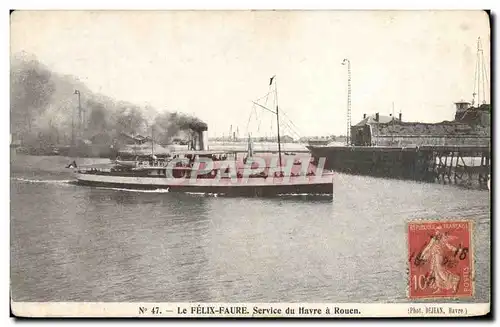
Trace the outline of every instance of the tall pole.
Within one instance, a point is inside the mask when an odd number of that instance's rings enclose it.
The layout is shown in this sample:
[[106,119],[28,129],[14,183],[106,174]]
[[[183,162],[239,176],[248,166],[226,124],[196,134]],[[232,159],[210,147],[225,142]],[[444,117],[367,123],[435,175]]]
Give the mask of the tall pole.
[[[394,102],[392,102],[392,118],[391,123],[393,127],[394,125],[394,119],[395,121],[394,112]],[[392,141],[392,146],[394,143],[394,130],[391,131]]]
[[281,168],[282,158],[281,151],[280,134],[279,115],[278,96],[277,86],[276,77],[274,77],[275,92],[276,102],[276,108],[277,128],[277,135],[278,145],[279,161],[279,165]]
[[477,42],[477,46],[476,63],[474,81],[472,104],[474,107],[476,96],[477,96],[477,102],[478,108],[482,104],[486,104],[486,95],[485,93],[487,84],[489,83],[485,64],[484,59],[483,50],[480,37],[478,37]]
[[73,147],[75,143],[74,140],[75,142],[74,138],[75,140],[74,129],[75,126],[74,122],[74,118],[75,112],[74,113],[74,108],[73,106],[71,111],[72,117],[72,133],[71,140],[71,144]]
[[85,130],[86,130],[87,126],[86,121],[86,112],[82,106],[81,105],[81,97],[79,92],[78,96],[79,108],[82,113],[82,135]]
[[479,106],[486,103],[486,96],[485,92],[488,81],[487,73],[485,64],[483,50],[480,37],[478,37],[478,53],[480,53],[480,57],[481,63],[479,68],[480,72],[480,82],[482,89],[482,93],[483,99],[482,97],[482,102],[479,102],[479,97],[478,100],[478,106]]
[[152,144],[152,156],[154,156],[154,125],[151,125],[151,130],[152,134],[151,138]]
[[75,90],[74,93],[75,94],[78,96],[78,125],[79,137],[82,137],[82,110],[81,105],[80,92],[79,90]]
[[347,145],[351,144],[350,136],[351,122],[351,64],[349,59],[344,59],[342,63],[342,65],[346,65],[347,62],[348,74],[348,84],[347,105],[347,124],[346,137],[346,141]]
[[481,99],[481,95],[484,103],[484,87],[482,77],[482,72],[481,59],[482,51],[480,37],[478,37],[477,42],[477,59],[478,79],[478,107],[482,104]]

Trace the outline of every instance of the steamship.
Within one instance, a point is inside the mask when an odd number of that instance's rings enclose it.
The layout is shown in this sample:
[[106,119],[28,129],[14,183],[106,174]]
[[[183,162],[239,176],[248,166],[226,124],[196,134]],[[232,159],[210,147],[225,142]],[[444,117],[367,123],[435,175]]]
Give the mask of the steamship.
[[[243,159],[236,151],[212,151],[208,149],[208,136],[206,124],[198,124],[189,128],[196,133],[193,141],[194,149],[173,152],[164,158],[160,159],[152,153],[147,160],[136,160],[130,161],[116,160],[111,167],[105,169],[92,167],[76,170],[76,178],[79,184],[91,186],[155,190],[164,189],[170,192],[186,192],[244,196],[270,196],[292,194],[313,195],[324,194],[331,195],[333,191],[333,176],[331,171],[323,170],[322,162],[308,157],[300,158],[282,155],[279,130],[279,110],[277,105],[275,111],[265,108],[277,116],[278,132],[278,157],[266,155],[255,157],[250,136],[248,142],[248,149]],[[272,77],[270,86],[274,83]]]

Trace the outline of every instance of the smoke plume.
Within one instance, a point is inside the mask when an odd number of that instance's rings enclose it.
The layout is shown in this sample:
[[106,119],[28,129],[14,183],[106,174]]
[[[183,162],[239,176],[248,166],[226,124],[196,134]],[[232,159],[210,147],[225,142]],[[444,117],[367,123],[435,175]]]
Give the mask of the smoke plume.
[[174,136],[178,135],[180,131],[204,131],[208,128],[207,124],[196,117],[176,112],[172,113],[166,112],[158,115],[154,122],[154,126],[155,134],[158,133],[158,138],[160,143],[169,144]]
[[[70,145],[74,137],[92,140],[97,135],[103,140],[110,143],[122,133],[148,135],[155,134],[155,139],[161,143],[168,144],[179,132],[192,130],[196,131],[208,129],[206,123],[195,117],[175,112],[163,112],[159,113],[157,109],[150,106],[141,107],[127,102],[117,101],[109,97],[92,92],[86,85],[73,76],[60,74],[52,72],[34,57],[25,53],[12,56],[10,77],[11,83],[10,95],[11,103],[11,131],[13,139],[21,141],[25,145],[35,146],[48,145]],[[75,94],[75,90],[79,90],[81,114],[79,110],[78,98]]]

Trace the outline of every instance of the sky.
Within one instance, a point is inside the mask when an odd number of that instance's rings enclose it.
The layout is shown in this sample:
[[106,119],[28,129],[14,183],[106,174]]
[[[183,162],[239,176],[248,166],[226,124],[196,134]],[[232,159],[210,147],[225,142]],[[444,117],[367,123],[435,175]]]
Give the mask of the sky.
[[[488,16],[482,11],[324,11],[19,11],[11,15],[11,54],[23,51],[33,54],[53,71],[76,76],[93,91],[140,105],[151,105],[161,110],[176,111],[192,114],[207,122],[210,136],[227,134],[231,126],[242,133],[266,134],[275,132],[276,117],[262,109],[254,109],[252,101],[269,92],[269,78],[275,75],[282,122],[282,133],[294,136],[337,135],[346,133],[347,87],[348,68],[341,62],[347,57],[351,64],[352,91],[351,95],[352,125],[361,120],[364,113],[388,115],[401,112],[405,121],[436,122],[453,119],[455,111],[453,102],[472,99],[476,61],[477,37],[481,38],[486,68],[490,81],[490,29]],[[485,100],[489,102],[489,84]],[[293,134],[287,126],[293,126]],[[260,123],[255,118],[257,113]]]

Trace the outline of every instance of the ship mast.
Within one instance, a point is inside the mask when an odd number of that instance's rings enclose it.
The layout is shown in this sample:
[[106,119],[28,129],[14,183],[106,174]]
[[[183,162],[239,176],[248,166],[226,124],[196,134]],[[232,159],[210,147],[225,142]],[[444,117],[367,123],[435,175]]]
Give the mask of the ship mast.
[[279,161],[279,165],[281,168],[282,159],[281,148],[279,122],[279,112],[278,99],[277,86],[276,79],[276,75],[272,76],[274,77],[271,77],[269,86],[271,87],[273,85],[273,81],[275,86],[274,93],[275,91],[276,105],[276,111],[274,111],[260,104],[255,101],[252,101],[254,104],[276,115],[277,123],[277,133],[278,147]]

